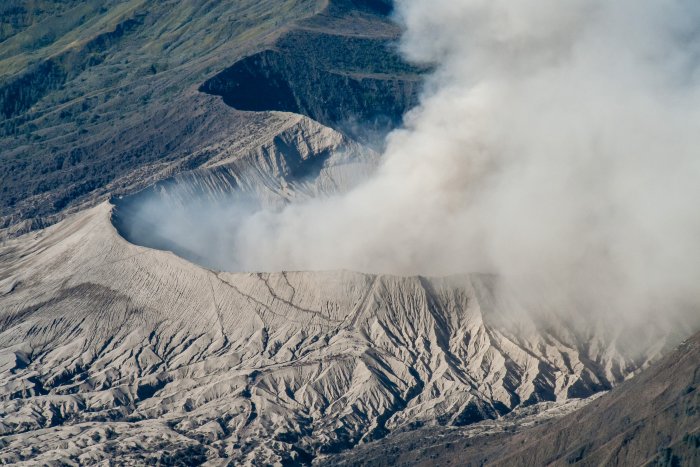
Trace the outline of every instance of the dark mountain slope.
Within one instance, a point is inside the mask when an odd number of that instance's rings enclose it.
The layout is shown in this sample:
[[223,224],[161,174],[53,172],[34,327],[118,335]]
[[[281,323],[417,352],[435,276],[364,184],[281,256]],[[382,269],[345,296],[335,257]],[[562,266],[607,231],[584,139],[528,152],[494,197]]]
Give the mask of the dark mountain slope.
[[[55,222],[66,214],[104,199],[113,194],[130,193],[172,174],[173,170],[188,170],[204,163],[226,137],[264,131],[266,115],[235,110],[220,103],[220,98],[198,92],[198,87],[225,68],[262,51],[279,54],[279,84],[304,105],[288,108],[260,105],[250,110],[296,110],[333,124],[341,111],[360,121],[381,105],[391,109],[393,122],[415,101],[416,75],[404,77],[401,70],[409,70],[386,45],[398,36],[398,30],[384,15],[390,10],[388,2],[343,0],[221,1],[83,0],[71,2],[16,2],[4,7],[0,48],[0,227],[20,232]],[[293,79],[302,63],[315,55],[319,57],[319,72],[301,79]],[[356,79],[387,70],[382,79]],[[341,49],[343,60],[330,60]],[[345,107],[336,110],[339,95]]]
[[245,58],[204,83],[200,90],[222,96],[227,104],[242,110],[278,110],[304,114],[326,125],[363,135],[352,130],[355,124],[361,124],[363,134],[369,129],[382,132],[398,124],[406,110],[415,104],[423,70],[406,64],[393,49],[393,42],[399,38],[400,30],[387,19],[373,12],[382,10],[379,6],[371,11],[351,9],[350,2],[339,2],[323,13],[300,23],[299,27],[281,36],[271,48]]
[[116,189],[108,184],[117,182],[125,190],[156,170],[151,166],[170,160],[178,160],[219,140],[223,128],[243,125],[242,118],[195,91],[199,84],[228,63],[248,53],[288,24],[322,10],[323,2],[312,0],[257,1],[219,1],[84,0],[67,5],[45,2],[37,18],[30,18],[37,10],[23,6],[15,17],[27,18],[24,22],[3,16],[3,20],[17,24],[0,46],[0,229],[27,219],[25,227],[38,227],[55,219],[54,215],[69,207],[94,203]]

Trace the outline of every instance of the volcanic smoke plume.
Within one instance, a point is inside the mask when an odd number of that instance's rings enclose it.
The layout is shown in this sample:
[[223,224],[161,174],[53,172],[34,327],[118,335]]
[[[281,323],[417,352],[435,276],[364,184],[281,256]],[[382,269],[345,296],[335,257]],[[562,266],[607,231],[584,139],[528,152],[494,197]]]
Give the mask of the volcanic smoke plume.
[[389,135],[380,167],[372,177],[347,193],[290,205],[279,211],[264,210],[238,217],[229,245],[235,252],[237,270],[312,270],[344,268],[372,272],[440,275],[472,271],[498,273],[524,293],[587,310],[628,318],[692,310],[690,316],[698,316],[700,265],[700,104],[698,64],[700,57],[700,4],[692,0],[661,1],[545,0],[399,0],[395,17],[406,27],[400,47],[409,60],[437,65],[426,85],[420,106],[406,116],[404,127]]

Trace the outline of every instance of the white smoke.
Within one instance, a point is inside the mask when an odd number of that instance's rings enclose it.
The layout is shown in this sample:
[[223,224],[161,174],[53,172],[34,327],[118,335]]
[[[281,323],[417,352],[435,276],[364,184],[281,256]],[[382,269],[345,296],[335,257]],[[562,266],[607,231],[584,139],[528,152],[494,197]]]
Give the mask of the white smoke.
[[230,244],[239,270],[322,270],[343,268],[380,273],[441,275],[474,271],[496,273],[536,295],[573,302],[584,308],[623,317],[687,310],[698,317],[700,266],[700,95],[698,67],[700,56],[700,3],[692,0],[399,0],[396,17],[406,28],[400,47],[409,59],[438,65],[427,84],[420,106],[406,116],[404,127],[389,135],[381,166],[374,176],[346,194],[294,204],[280,211],[261,211],[238,220]]
[[700,105],[698,63],[700,56],[700,3],[694,1],[622,0],[613,2],[600,0],[401,0],[396,15],[406,28],[401,47],[410,60],[437,63],[437,71],[429,80],[420,106],[407,116],[404,128],[390,134],[382,165],[374,177],[345,195],[290,206],[281,212],[261,212],[247,220],[237,236],[235,248],[241,265],[250,270],[311,269],[347,269],[404,274],[446,274],[470,271],[494,272],[533,284],[555,284],[566,294],[610,308],[658,308],[697,304],[700,269]]

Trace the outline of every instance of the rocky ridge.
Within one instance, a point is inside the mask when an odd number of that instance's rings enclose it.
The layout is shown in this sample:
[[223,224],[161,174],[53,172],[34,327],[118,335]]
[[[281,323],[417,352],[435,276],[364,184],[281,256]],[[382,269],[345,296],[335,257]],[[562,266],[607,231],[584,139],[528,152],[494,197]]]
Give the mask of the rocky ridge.
[[563,417],[552,414],[570,411],[570,404],[543,411],[533,416],[526,411],[516,411],[500,420],[484,422],[461,428],[431,428],[393,435],[375,443],[369,443],[349,452],[325,460],[322,464],[349,466],[353,465],[374,466],[391,465],[406,466],[462,465],[466,466],[489,465],[499,466],[528,465],[608,465],[612,466],[651,465],[692,466],[700,462],[700,395],[697,389],[700,382],[700,334],[696,333],[659,361],[638,375]]

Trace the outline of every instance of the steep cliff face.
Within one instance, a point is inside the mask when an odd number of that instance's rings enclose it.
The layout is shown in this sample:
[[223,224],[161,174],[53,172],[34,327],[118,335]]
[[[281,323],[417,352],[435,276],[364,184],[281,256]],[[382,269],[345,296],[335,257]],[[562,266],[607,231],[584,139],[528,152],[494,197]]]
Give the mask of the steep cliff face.
[[339,1],[331,3],[326,11],[300,23],[298,27],[282,35],[270,48],[246,57],[205,82],[199,89],[205,92],[222,96],[226,103],[240,110],[278,110],[304,114],[328,126],[341,129],[360,138],[369,130],[381,133],[398,125],[406,111],[416,104],[419,89],[425,69],[408,64],[402,60],[395,49],[401,31],[380,13],[386,10],[380,2],[349,2]]
[[656,356],[665,344],[661,338],[641,356],[626,355],[603,329],[582,329],[549,316],[545,327],[538,316],[518,313],[504,320],[517,305],[497,293],[495,278],[477,275],[443,278],[377,276],[350,272],[219,273],[198,267],[169,253],[136,246],[121,239],[110,222],[111,206],[105,203],[36,234],[11,241],[0,250],[0,331],[3,461],[97,460],[109,457],[118,462],[142,462],[176,454],[193,462],[206,458],[263,463],[288,460],[303,461],[416,426],[438,424],[463,425],[505,414],[514,409],[544,401],[563,401],[607,389]]

